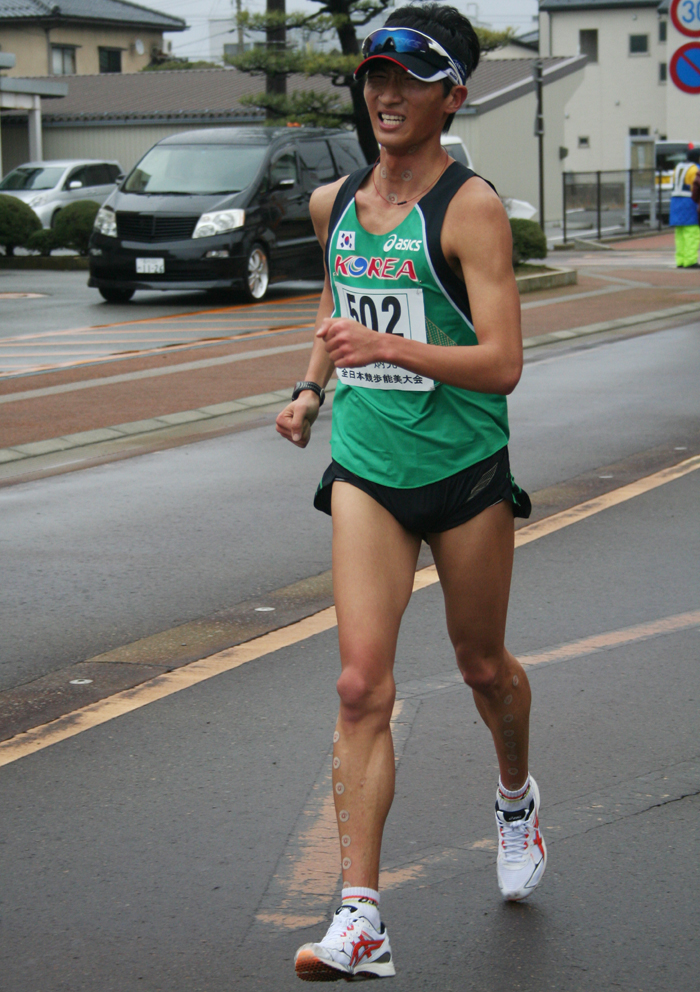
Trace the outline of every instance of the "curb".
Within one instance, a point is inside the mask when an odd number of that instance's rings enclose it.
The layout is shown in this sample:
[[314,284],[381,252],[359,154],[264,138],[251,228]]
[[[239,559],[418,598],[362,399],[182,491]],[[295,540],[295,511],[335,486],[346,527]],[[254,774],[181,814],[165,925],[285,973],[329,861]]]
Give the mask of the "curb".
[[576,238],[573,242],[574,250],[612,251],[614,250],[611,244],[607,244],[597,240],[580,239]]
[[528,293],[570,285],[578,283],[577,270],[570,268],[552,268],[547,272],[516,277],[516,281],[520,295]]
[[74,271],[87,271],[89,267],[89,260],[87,256],[68,256],[0,256],[0,270],[41,270]]
[[[8,465],[29,459],[102,443],[156,434],[160,431],[201,421],[210,420],[277,404],[290,399],[290,390],[265,393],[188,411],[183,411],[152,418],[15,446],[0,450],[0,465]],[[537,347],[656,321],[700,312],[700,302],[698,302],[613,320],[526,338],[522,347],[526,350]],[[326,394],[333,394],[337,385],[337,379],[331,379],[326,388]]]
[[700,303],[691,303],[661,310],[649,312],[615,320],[593,324],[567,330],[563,330],[526,338],[523,342],[523,348],[525,349],[608,331],[615,330],[655,321],[693,313],[700,311]]
[[[0,465],[16,462],[26,459],[84,447],[104,442],[152,434],[164,429],[212,419],[267,406],[290,400],[290,390],[284,390],[255,395],[188,411],[182,411],[153,418],[111,426],[45,440],[27,443],[0,450]],[[334,392],[338,380],[332,379],[326,388],[326,394]]]

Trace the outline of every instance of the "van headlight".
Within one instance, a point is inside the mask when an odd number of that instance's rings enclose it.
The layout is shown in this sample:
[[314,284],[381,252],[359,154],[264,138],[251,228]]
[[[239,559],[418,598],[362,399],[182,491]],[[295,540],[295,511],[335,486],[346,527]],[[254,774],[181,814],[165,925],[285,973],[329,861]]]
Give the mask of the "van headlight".
[[95,218],[93,229],[106,236],[116,238],[118,235],[117,230],[116,215],[113,208],[104,206],[99,209]]
[[36,196],[28,201],[28,205],[33,208],[41,205],[47,202],[49,198],[49,194],[44,193]]
[[245,209],[232,209],[231,210],[219,211],[203,214],[199,219],[192,236],[194,238],[200,238],[209,237],[228,232],[243,227],[245,220]]

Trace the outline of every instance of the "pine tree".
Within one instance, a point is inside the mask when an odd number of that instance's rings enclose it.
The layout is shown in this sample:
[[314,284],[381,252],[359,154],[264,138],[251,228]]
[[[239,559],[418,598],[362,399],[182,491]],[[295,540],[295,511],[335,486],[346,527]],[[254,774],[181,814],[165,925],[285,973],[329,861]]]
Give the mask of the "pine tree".
[[[311,0],[319,8],[309,14],[298,12],[286,13],[283,0],[268,0],[267,13],[254,15],[242,10],[238,25],[248,31],[265,32],[267,43],[225,60],[243,72],[266,77],[266,92],[243,98],[241,102],[265,110],[268,120],[275,123],[293,123],[332,127],[355,126],[360,144],[368,162],[377,158],[378,150],[363,95],[363,83],[353,80],[353,72],[361,59],[360,50],[366,26],[392,6],[392,0]],[[338,93],[304,92],[286,93],[285,80],[291,74],[326,77]],[[321,51],[309,44],[308,48],[292,47],[284,40],[286,32],[297,29],[307,36],[321,38],[335,31],[341,50]],[[477,27],[483,51],[491,51],[507,43],[513,35],[512,29],[497,33]]]

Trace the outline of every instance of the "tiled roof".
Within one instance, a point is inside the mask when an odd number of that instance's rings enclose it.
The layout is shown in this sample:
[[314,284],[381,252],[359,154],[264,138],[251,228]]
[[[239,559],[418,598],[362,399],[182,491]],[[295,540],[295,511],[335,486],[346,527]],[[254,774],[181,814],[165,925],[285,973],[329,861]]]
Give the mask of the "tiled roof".
[[539,29],[535,29],[517,36],[512,39],[513,43],[521,45],[525,47],[532,47],[537,50],[539,43]]
[[0,21],[36,19],[97,21],[153,27],[171,31],[184,30],[187,26],[184,20],[123,0],[59,0],[55,4],[49,0],[0,0]]
[[[154,71],[124,74],[62,76],[60,80],[68,83],[68,95],[60,101],[43,102],[42,111],[46,123],[64,123],[161,120],[189,122],[210,120],[220,122],[262,119],[262,115],[240,103],[241,96],[264,91],[264,77],[251,75],[232,69],[194,69],[174,71]],[[533,86],[532,59],[485,59],[468,83],[467,112],[482,113],[521,95]],[[349,102],[348,90],[334,87],[327,78],[295,75],[288,78],[288,90],[339,94],[342,102]],[[545,83],[583,67],[586,57],[544,58]],[[21,112],[9,112],[7,116],[20,116]]]
[[[503,59],[492,58],[482,61],[467,84],[468,92],[467,106],[480,103],[521,84],[530,83],[533,79],[533,59],[525,58]],[[571,64],[572,69],[579,60],[559,57],[542,58],[545,80],[547,73]]]
[[[232,69],[191,69],[176,71],[153,71],[123,74],[61,76],[69,85],[68,96],[61,101],[60,107],[55,103],[42,106],[45,121],[174,120],[192,121],[196,119],[231,120],[263,116],[240,104],[240,98],[245,95],[264,91],[264,80]],[[330,92],[332,88],[330,81],[319,78],[308,79],[303,76],[290,77],[288,88],[290,92],[298,90]]]

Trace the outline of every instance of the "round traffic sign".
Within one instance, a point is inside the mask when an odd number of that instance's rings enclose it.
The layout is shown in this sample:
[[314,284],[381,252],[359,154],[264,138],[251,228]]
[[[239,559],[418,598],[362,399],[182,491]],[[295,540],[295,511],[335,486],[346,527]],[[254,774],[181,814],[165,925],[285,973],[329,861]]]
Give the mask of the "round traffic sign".
[[683,34],[690,37],[700,37],[700,0],[672,0],[670,11],[670,16],[673,23],[677,30]]
[[674,84],[682,91],[689,94],[700,94],[700,42],[690,42],[680,47],[674,54],[670,62],[669,71]]

